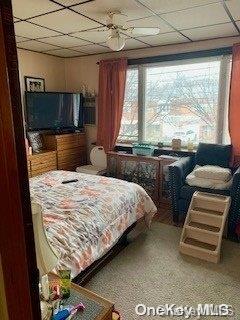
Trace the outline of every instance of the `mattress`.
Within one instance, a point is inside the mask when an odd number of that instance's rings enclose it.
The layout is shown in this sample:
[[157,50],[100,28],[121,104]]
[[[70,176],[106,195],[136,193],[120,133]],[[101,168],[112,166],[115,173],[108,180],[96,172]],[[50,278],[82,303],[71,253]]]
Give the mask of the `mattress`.
[[[30,179],[30,189],[32,201],[40,204],[43,211],[43,222],[46,233],[50,243],[59,254],[60,258],[56,269],[71,269],[73,278],[106,253],[117,241],[128,227],[140,219],[144,218],[148,227],[157,209],[153,202],[143,188],[136,184],[129,182],[112,178],[58,170],[60,171],[52,171]],[[77,182],[62,185],[62,181],[76,179]]]

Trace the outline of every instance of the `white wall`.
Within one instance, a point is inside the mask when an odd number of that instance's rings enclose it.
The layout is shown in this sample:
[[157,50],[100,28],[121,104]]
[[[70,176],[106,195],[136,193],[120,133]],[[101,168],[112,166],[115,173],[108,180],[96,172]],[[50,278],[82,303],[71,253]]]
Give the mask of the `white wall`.
[[45,80],[46,91],[63,91],[66,89],[65,80],[65,59],[52,56],[44,54],[38,53],[33,52],[21,49],[18,49],[18,57],[20,80],[21,92],[24,93],[25,89],[24,76],[31,76],[35,77],[44,78]]

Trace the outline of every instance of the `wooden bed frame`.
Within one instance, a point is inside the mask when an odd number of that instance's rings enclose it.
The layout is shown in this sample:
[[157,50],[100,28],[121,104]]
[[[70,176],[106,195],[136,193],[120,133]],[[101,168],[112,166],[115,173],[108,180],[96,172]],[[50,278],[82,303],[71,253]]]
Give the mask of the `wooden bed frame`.
[[118,241],[103,257],[99,259],[94,262],[82,272],[77,275],[73,280],[74,283],[82,286],[86,285],[93,276],[99,271],[109,262],[122,250],[129,244],[127,237],[128,234],[133,230],[137,223],[136,221],[134,224],[133,224],[129,227],[127,229],[123,234]]

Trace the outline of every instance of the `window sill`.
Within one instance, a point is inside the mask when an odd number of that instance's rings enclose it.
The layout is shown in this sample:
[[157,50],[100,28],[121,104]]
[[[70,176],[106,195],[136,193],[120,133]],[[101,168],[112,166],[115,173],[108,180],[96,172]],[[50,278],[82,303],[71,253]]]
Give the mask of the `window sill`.
[[[187,154],[192,155],[190,154],[195,154],[197,150],[194,148],[193,150],[189,150],[186,148],[182,148],[179,150],[173,150],[171,146],[167,147],[167,146],[160,148],[156,146],[155,146],[154,150],[155,148],[154,154],[158,154],[162,152],[162,153],[166,154],[171,153],[176,153]],[[132,153],[132,147],[133,147],[132,143],[120,143],[120,142],[116,144],[115,150],[118,151],[125,151],[128,153]]]

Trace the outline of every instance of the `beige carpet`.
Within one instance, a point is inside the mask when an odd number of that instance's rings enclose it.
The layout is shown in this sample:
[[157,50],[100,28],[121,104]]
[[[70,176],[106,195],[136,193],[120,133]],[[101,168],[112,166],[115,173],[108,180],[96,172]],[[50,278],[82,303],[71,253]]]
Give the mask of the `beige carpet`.
[[[217,265],[189,257],[184,257],[179,254],[178,247],[181,229],[176,227],[162,224],[158,222],[154,222],[151,229],[141,234],[137,238],[106,266],[91,280],[87,286],[90,289],[114,302],[116,307],[121,313],[124,320],[141,319],[162,319],[160,316],[152,317],[142,316],[140,317],[136,315],[134,310],[136,304],[143,303],[148,306],[157,306],[167,303],[171,304],[196,306],[199,303],[213,303],[218,304],[225,303],[233,305],[236,312],[236,316],[226,319],[239,319],[240,309],[240,245],[229,241],[223,241],[223,254],[221,263]],[[210,319],[210,317],[204,317],[204,319]],[[178,317],[175,319],[182,319],[182,317]]]

